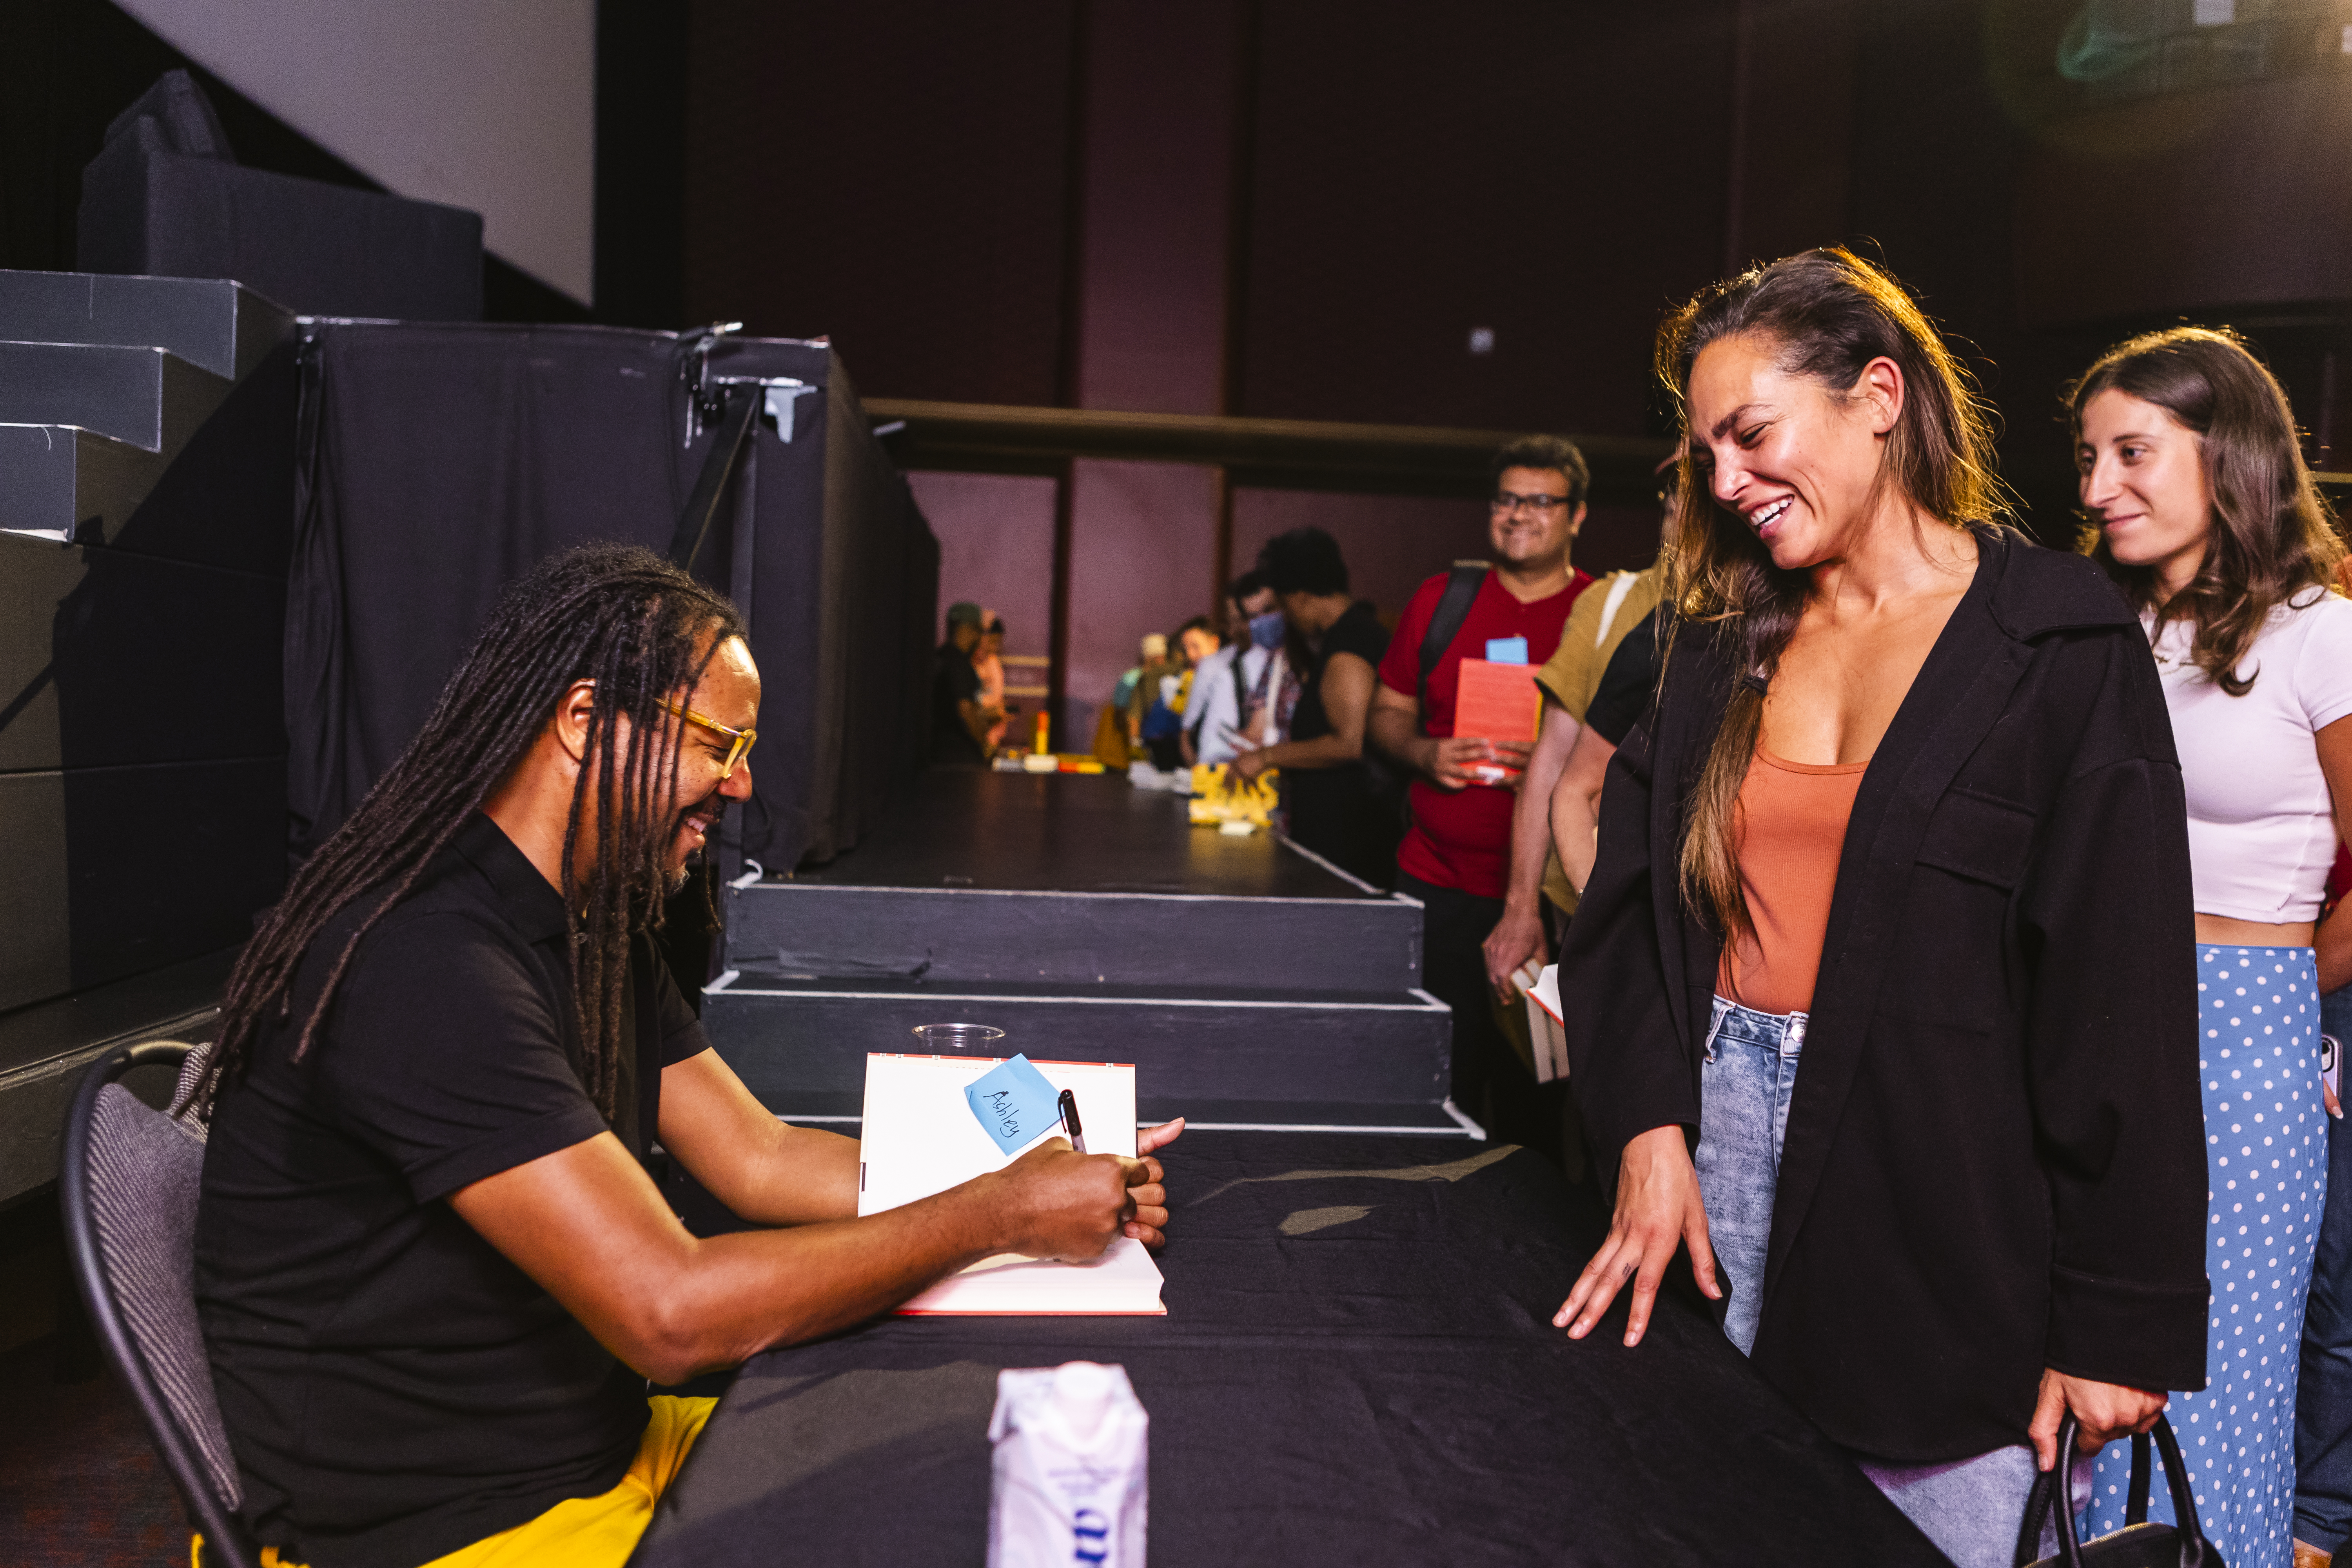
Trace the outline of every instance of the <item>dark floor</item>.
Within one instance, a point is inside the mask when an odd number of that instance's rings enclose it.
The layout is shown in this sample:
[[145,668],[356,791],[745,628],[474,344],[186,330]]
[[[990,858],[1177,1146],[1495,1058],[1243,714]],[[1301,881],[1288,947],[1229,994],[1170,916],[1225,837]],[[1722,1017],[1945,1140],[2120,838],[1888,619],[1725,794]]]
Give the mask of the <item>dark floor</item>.
[[145,1436],[133,1405],[110,1375],[101,1372],[75,1382],[57,1382],[58,1341],[53,1337],[0,1354],[0,1558],[16,1568],[103,1568],[187,1563],[190,1534],[174,1491]]
[[88,1568],[186,1564],[189,1535],[174,1489],[147,1440],[131,1401],[104,1369],[68,1289],[53,1188],[0,1212],[0,1344],[14,1346],[0,1352],[0,1562],[11,1568]]

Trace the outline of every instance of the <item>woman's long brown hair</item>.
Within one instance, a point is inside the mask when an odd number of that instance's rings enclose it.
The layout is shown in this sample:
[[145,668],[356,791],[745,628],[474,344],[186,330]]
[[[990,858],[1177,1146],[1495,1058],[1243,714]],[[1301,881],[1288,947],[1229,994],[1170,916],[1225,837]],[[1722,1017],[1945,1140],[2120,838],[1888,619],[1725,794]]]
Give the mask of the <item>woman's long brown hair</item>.
[[2154,568],[2117,563],[2095,523],[2087,523],[2083,548],[2106,569],[2138,610],[2154,611],[2157,630],[2176,617],[2192,626],[2191,659],[2213,682],[2232,697],[2250,691],[2259,671],[2240,678],[2236,670],[2275,607],[2306,586],[2329,584],[2346,551],[2303,458],[2290,405],[2281,386],[2233,331],[2178,326],[2144,334],[2108,350],[2067,392],[2074,434],[2079,444],[2084,409],[2096,394],[2110,389],[2157,405],[2197,437],[2213,518],[2208,546],[2193,581],[2168,600],[2162,600]]
[[1658,336],[1655,367],[1681,409],[1685,437],[1675,544],[1668,555],[1666,601],[1674,609],[1665,647],[1687,626],[1710,625],[1743,679],[1733,688],[1699,781],[1685,806],[1678,879],[1685,905],[1706,914],[1727,940],[1753,931],[1738,876],[1737,802],[1755,752],[1768,680],[1804,608],[1808,574],[1778,569],[1751,528],[1717,504],[1690,451],[1687,396],[1692,368],[1703,349],[1725,339],[1747,336],[1775,346],[1780,369],[1817,382],[1837,396],[1849,393],[1871,361],[1884,357],[1900,367],[1906,389],[1902,413],[1883,450],[1880,480],[1925,513],[1950,525],[1995,521],[2008,513],[2007,494],[1994,469],[1991,422],[1969,374],[1899,283],[1887,272],[1838,247],[1787,257],[1704,289],[1666,319]]

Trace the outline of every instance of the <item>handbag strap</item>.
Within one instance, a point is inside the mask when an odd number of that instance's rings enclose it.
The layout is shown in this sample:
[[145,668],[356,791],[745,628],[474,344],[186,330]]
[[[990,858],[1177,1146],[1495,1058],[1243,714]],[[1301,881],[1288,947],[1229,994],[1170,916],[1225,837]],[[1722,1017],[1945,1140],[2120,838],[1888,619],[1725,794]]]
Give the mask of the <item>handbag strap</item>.
[[[2052,1470],[2038,1470],[2030,1489],[2012,1560],[2013,1568],[2028,1568],[2040,1559],[2040,1544],[2042,1524],[2047,1516],[2057,1477],[2064,1471],[2063,1464]],[[2066,1431],[2061,1430],[2062,1442],[2066,1438]]]
[[[2074,1521],[2068,1476],[2080,1433],[2079,1418],[2069,1409],[2058,1432],[2059,1463],[2051,1470],[2038,1471],[2029,1494],[2013,1559],[2014,1568],[2028,1568],[2038,1560],[2042,1529],[2052,1507],[2056,1505],[2060,1555],[2067,1568],[2083,1568],[2083,1550]],[[2162,1459],[2177,1522],[2179,1568],[2221,1568],[2221,1557],[2203,1531],[2179,1445],[2167,1418],[2159,1415],[2153,1429],[2154,1447]],[[2126,1528],[2146,1522],[2150,1479],[2147,1435],[2134,1435],[2131,1490],[2127,1500]]]

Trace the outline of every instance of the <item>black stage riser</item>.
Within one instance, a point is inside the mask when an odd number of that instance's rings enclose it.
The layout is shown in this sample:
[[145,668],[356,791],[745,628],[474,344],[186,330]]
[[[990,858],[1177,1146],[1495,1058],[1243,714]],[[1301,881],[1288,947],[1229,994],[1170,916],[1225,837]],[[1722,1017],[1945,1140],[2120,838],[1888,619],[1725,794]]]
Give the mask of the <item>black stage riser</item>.
[[761,979],[866,976],[931,983],[1016,982],[1050,985],[1209,986],[1221,989],[1372,993],[1390,999],[1420,983],[1422,912],[1414,904],[1361,899],[1284,899],[884,888],[771,882],[737,890],[728,903],[728,962],[751,984]]
[[282,755],[245,760],[0,774],[0,1011],[235,945],[251,936],[253,916],[278,898],[284,875],[285,765]]
[[[731,987],[706,994],[703,1020],[721,1055],[771,1110],[781,1116],[856,1116],[861,1109],[866,1054],[921,1051],[910,1030],[919,1024],[965,1021],[992,1025],[1007,1032],[994,1054],[1022,1053],[1037,1059],[1124,1062],[1136,1066],[1139,1114],[1149,1121],[1181,1114],[1200,1120],[1418,1126],[1454,1131],[1439,1106],[1446,1092],[1451,1017],[1442,1005],[1415,994],[1383,1003],[1200,1002],[1045,996],[881,995],[740,991]],[[1218,1110],[1243,1101],[1257,1109],[1247,1118]]]
[[0,269],[0,340],[47,343],[100,344],[163,349],[215,375],[239,381],[294,330],[293,313],[234,281],[218,278],[142,277]]
[[482,218],[472,211],[196,158],[148,151],[123,141],[109,145],[84,171],[78,218],[77,265],[85,271],[116,274],[238,279],[303,314],[445,321],[479,320],[482,296]]
[[0,538],[0,773],[277,755],[285,748],[279,665],[283,640],[284,584],[276,579],[105,549],[67,548],[32,540]]
[[161,349],[0,341],[0,423],[77,426],[124,441],[170,459],[226,396],[231,383]]

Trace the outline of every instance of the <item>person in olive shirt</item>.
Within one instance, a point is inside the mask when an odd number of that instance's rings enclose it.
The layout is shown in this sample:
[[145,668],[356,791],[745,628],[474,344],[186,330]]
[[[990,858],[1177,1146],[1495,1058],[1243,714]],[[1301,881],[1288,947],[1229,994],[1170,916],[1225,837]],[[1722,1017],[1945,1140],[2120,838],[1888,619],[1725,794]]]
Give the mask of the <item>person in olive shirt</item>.
[[1370,602],[1352,597],[1347,567],[1338,543],[1327,531],[1308,526],[1270,539],[1258,556],[1257,572],[1274,590],[1289,629],[1293,660],[1300,673],[1300,693],[1283,742],[1242,752],[1232,764],[1235,775],[1249,781],[1268,768],[1279,768],[1290,837],[1358,879],[1385,890],[1393,885],[1402,820],[1397,803],[1383,797],[1364,759],[1364,736],[1380,661],[1390,639]]
[[[663,903],[732,802],[748,797],[761,683],[733,606],[649,552],[595,545],[551,558],[509,589],[421,733],[261,921],[223,998],[216,1054],[192,1099],[210,1121],[196,1234],[195,1294],[222,1415],[241,1475],[241,1512],[273,1563],[338,1568],[536,1564],[619,1568],[714,1402],[647,1396],[646,1380],[666,1384],[851,1325],[993,1252],[1090,1259],[1121,1234],[1156,1244],[1167,1216],[1157,1162],[1081,1155],[1053,1138],[997,1173],[887,1213],[857,1218],[858,1142],[777,1121],[717,1056],[650,940]],[[673,1214],[644,1163],[655,1142],[754,1230],[698,1239]],[[1147,1156],[1181,1126],[1141,1134]]]

